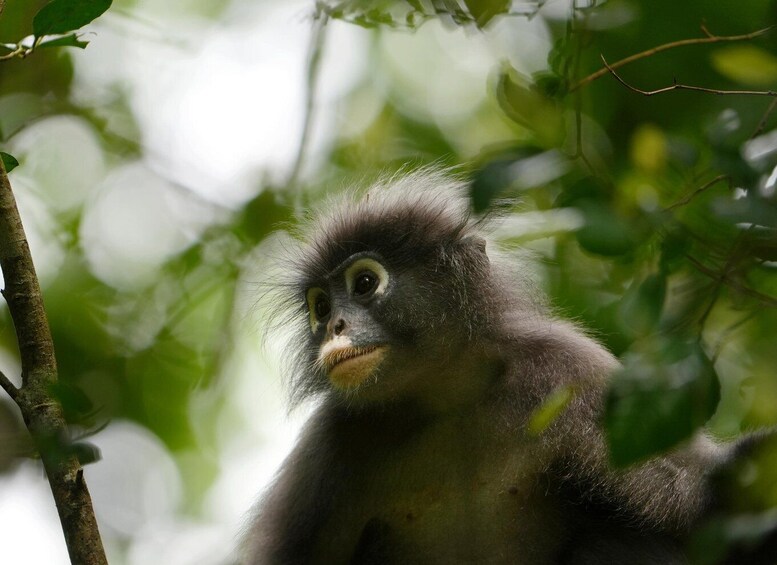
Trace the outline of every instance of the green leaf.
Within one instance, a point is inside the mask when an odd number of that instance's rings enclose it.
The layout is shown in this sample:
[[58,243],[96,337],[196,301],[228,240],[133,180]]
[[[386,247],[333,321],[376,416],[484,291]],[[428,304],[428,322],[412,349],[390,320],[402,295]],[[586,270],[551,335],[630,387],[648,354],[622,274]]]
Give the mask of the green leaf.
[[616,214],[605,202],[583,201],[578,206],[585,218],[585,224],[576,234],[580,246],[587,251],[599,255],[611,257],[625,254],[631,251],[638,243],[638,234],[631,224]]
[[68,421],[80,421],[81,417],[88,414],[93,411],[94,407],[91,400],[81,387],[73,383],[62,380],[60,380],[50,385],[50,391],[53,397],[57,399],[62,406]]
[[641,345],[642,349],[625,356],[623,369],[615,375],[608,391],[604,418],[605,430],[610,449],[611,460],[615,466],[623,467],[666,451],[688,438],[712,416],[720,398],[720,386],[712,364],[697,343],[677,339],[664,338]]
[[546,429],[555,421],[574,398],[575,391],[572,386],[568,385],[559,388],[552,392],[545,400],[542,405],[533,411],[529,419],[528,428],[529,433],[533,435],[538,435]]
[[661,273],[648,275],[640,284],[633,284],[624,296],[621,302],[619,312],[622,326],[628,330],[634,335],[641,336],[647,335],[656,328],[661,315],[666,294],[666,277]]
[[392,16],[388,13],[382,12],[378,9],[372,9],[367,11],[365,15],[369,20],[378,24],[383,24],[391,26],[395,25]]
[[507,12],[511,4],[510,0],[464,0],[464,3],[472,16],[474,17],[476,24],[479,28],[483,28],[496,16]]
[[533,78],[537,90],[544,98],[561,100],[568,92],[568,86],[562,77],[554,73],[543,72],[541,73],[536,73]]
[[474,213],[481,213],[487,210],[495,199],[517,183],[517,167],[521,161],[536,155],[540,153],[541,149],[529,146],[516,149],[505,155],[491,161],[475,172],[470,188],[470,195]]
[[41,37],[45,35],[60,34],[76,30],[89,23],[101,15],[111,6],[112,0],[53,0],[42,8],[35,16],[33,20],[33,32],[36,37]]
[[2,160],[3,165],[5,169],[6,173],[10,172],[19,165],[18,159],[9,154],[4,152],[0,152],[0,157]]
[[500,75],[496,90],[497,100],[504,113],[511,119],[534,133],[540,145],[547,148],[560,146],[564,141],[566,133],[563,112],[555,100],[547,97],[533,84],[529,85],[527,81],[512,69],[508,69]]
[[70,450],[77,458],[81,466],[96,462],[101,459],[101,451],[97,446],[89,442],[82,441],[73,443],[70,446]]
[[83,49],[87,46],[89,42],[80,40],[75,33],[42,41],[38,46],[40,48],[47,47],[74,47]]
[[682,265],[685,265],[685,256],[690,251],[691,245],[691,239],[684,227],[678,224],[667,229],[666,235],[661,242],[660,247],[660,267],[661,271],[667,273],[672,271]]
[[719,73],[736,82],[756,86],[769,86],[777,83],[777,57],[762,49],[751,45],[739,45],[718,49],[712,55],[712,65]]

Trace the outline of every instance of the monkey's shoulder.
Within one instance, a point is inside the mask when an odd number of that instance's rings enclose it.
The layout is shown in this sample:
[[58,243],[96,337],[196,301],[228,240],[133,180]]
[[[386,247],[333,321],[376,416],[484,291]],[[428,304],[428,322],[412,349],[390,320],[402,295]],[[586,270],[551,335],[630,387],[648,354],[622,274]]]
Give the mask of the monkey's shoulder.
[[525,400],[523,404],[541,404],[550,395],[567,388],[583,401],[596,403],[601,396],[612,373],[620,367],[618,360],[603,346],[575,325],[566,321],[549,318],[540,320],[517,317],[512,323],[512,331],[507,334],[508,338],[499,345],[505,369],[500,392],[507,396],[517,396]]

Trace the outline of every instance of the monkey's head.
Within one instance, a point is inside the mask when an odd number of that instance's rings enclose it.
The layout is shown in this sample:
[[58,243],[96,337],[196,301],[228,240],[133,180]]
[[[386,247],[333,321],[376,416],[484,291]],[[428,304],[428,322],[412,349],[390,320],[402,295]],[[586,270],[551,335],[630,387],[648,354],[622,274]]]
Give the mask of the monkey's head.
[[326,389],[355,402],[397,399],[413,393],[426,377],[447,370],[462,353],[488,341],[488,327],[492,323],[496,297],[485,240],[471,219],[462,184],[443,173],[424,171],[373,187],[361,197],[351,194],[335,202],[327,213],[318,215],[302,233],[303,242],[288,264],[287,273],[291,278],[285,302],[293,304],[299,335],[293,347],[292,380],[295,400]]

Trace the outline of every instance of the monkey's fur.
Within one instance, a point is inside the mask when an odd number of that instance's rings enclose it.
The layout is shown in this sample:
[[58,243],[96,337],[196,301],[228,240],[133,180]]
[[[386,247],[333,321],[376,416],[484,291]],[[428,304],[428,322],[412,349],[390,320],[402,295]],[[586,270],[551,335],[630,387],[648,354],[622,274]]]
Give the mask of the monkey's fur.
[[[295,400],[318,395],[320,404],[262,501],[247,540],[247,564],[344,563],[418,564],[533,564],[685,563],[679,540],[710,503],[708,477],[726,458],[725,450],[702,435],[677,451],[623,471],[611,470],[599,421],[606,382],[618,363],[608,351],[571,323],[557,319],[532,297],[509,263],[488,249],[480,226],[470,217],[462,183],[446,174],[428,170],[376,185],[362,198],[350,195],[311,224],[285,267],[287,281],[277,283],[291,312],[297,338],[290,368]],[[535,436],[526,431],[530,416],[553,392],[568,384],[575,393],[571,402],[546,430]],[[364,257],[368,275],[343,283],[344,273],[354,261]],[[373,294],[364,299],[353,293],[372,284]],[[382,291],[370,276],[388,281]],[[361,355],[352,360],[336,365],[350,355]],[[342,352],[330,343],[346,343]],[[385,267],[385,278],[372,271]]]

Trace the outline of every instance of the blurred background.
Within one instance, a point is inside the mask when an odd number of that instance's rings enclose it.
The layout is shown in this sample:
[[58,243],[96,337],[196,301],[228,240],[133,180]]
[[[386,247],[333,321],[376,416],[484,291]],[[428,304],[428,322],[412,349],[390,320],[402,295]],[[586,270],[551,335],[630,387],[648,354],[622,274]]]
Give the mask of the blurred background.
[[[278,356],[284,340],[264,336],[258,285],[272,259],[274,232],[308,212],[320,198],[387,173],[432,163],[456,167],[471,180],[472,206],[479,214],[507,196],[512,200],[494,234],[507,248],[517,249],[558,311],[581,322],[622,358],[627,369],[614,380],[605,418],[615,462],[626,464],[677,445],[705,422],[719,438],[777,423],[777,109],[777,31],[752,34],[777,23],[777,2],[764,0],[651,0],[360,0],[315,3],[311,0],[115,0],[107,12],[77,33],[87,48],[40,48],[25,58],[0,61],[0,147],[21,163],[10,175],[43,289],[61,371],[56,393],[75,432],[100,449],[101,459],[84,469],[111,564],[226,564],[236,562],[240,533],[252,505],[290,448],[312,405],[287,413]],[[13,403],[0,394],[0,562],[62,565],[69,561],[50,491]],[[750,534],[777,528],[777,456],[754,457],[732,480],[737,505],[703,531],[699,563],[714,563]],[[33,17],[47,1],[8,2],[0,16],[1,56],[31,33]],[[0,305],[0,369],[14,380],[20,372],[15,334],[4,301]],[[671,47],[617,68],[621,84],[602,65],[685,38],[703,41]],[[664,88],[675,83],[725,91],[755,91],[739,95],[677,90],[648,97],[634,91]]]

